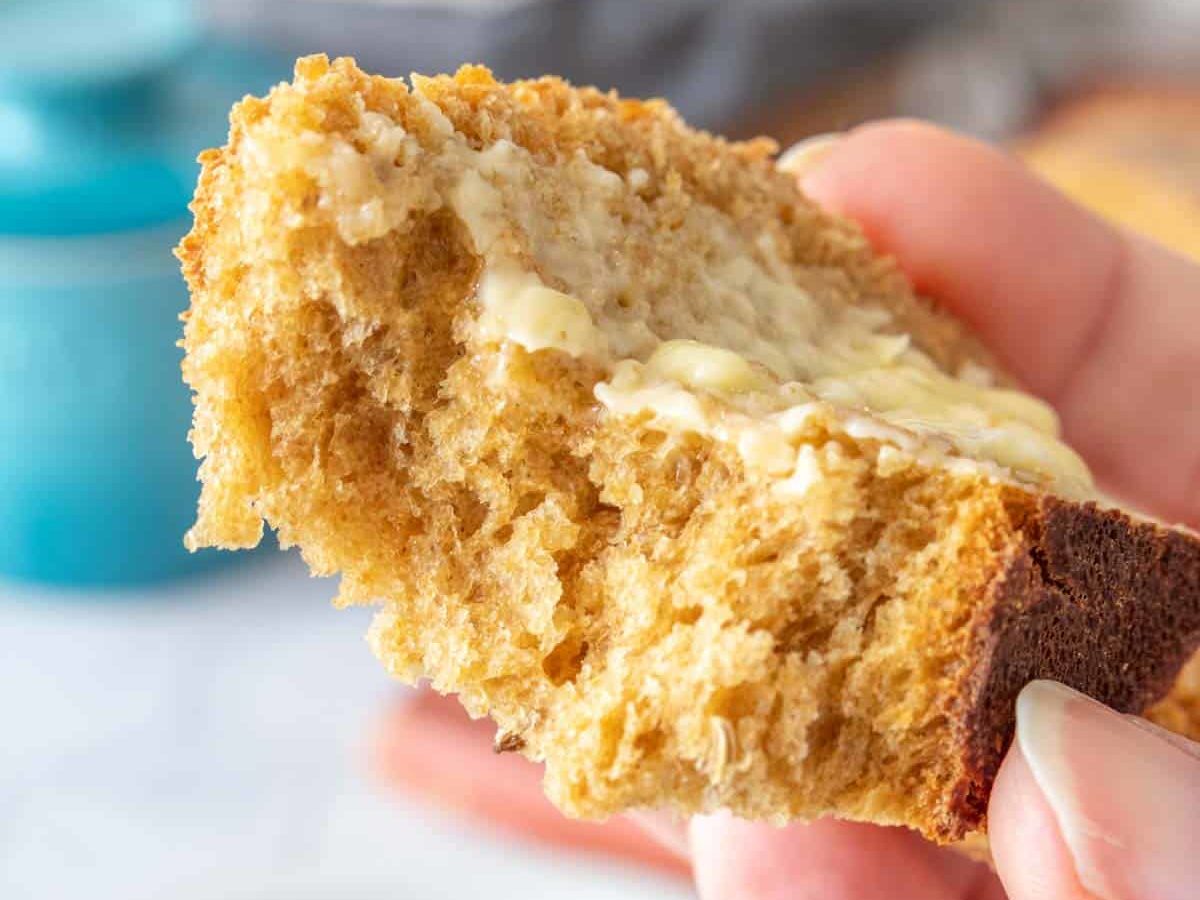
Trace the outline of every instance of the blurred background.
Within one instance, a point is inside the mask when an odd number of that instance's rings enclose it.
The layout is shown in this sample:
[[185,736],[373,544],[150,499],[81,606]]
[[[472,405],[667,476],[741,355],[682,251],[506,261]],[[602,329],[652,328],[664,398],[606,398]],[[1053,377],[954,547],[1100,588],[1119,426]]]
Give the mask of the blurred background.
[[185,553],[180,545],[198,493],[186,435],[191,405],[179,377],[178,316],[188,301],[171,249],[185,231],[197,151],[223,142],[229,105],[288,77],[295,55],[313,52],[356,55],[364,68],[390,75],[453,70],[463,61],[486,62],[504,79],[550,72],[637,96],[665,96],[694,124],[736,136],[770,134],[782,144],[890,114],[923,116],[1007,145],[1063,190],[1102,213],[1200,258],[1200,3],[1167,0],[998,2],[981,0],[122,0],[0,0],[0,723],[0,898],[421,898],[571,896],[579,899],[689,896],[683,870],[625,821],[601,827],[564,822],[540,797],[532,764],[491,755],[487,723],[470,723],[450,705],[391,684],[362,641],[370,611],[329,609],[334,585],[308,578],[300,560],[269,547],[252,554]]

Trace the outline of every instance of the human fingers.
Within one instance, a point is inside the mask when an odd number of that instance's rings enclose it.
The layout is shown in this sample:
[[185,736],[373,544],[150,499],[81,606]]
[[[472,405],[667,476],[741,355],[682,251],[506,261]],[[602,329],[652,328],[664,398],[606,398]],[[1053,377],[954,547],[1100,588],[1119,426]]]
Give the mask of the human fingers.
[[998,870],[1012,900],[1179,900],[1194,897],[1200,878],[1200,746],[1134,717],[1119,714],[1076,692],[1054,682],[1036,681],[1025,688],[1017,703],[1017,736],[995,782],[989,808],[989,835]]
[[894,255],[919,290],[950,309],[970,325],[1020,380],[1059,409],[1066,437],[1089,462],[1100,481],[1112,492],[1169,520],[1200,523],[1200,419],[1196,405],[1200,389],[1200,267],[1151,242],[1107,225],[1028,172],[1018,161],[986,145],[916,122],[886,122],[857,129],[823,150],[801,177],[804,190],[821,204],[857,220],[879,250]]
[[497,754],[493,749],[495,726],[485,720],[471,720],[453,698],[440,696],[424,690],[390,707],[376,732],[373,749],[374,768],[385,781],[411,795],[481,823],[548,845],[600,853],[684,875],[690,871],[686,858],[655,841],[648,840],[639,825],[618,816],[603,824],[580,822],[566,818],[546,800],[541,787],[541,768],[515,753]]
[[741,821],[724,814],[694,819],[690,831],[695,876],[701,900],[878,900],[882,898],[921,898],[925,900],[1001,900],[1000,885],[987,867],[947,849],[937,848],[910,831],[826,819],[809,824],[777,828],[766,824]]

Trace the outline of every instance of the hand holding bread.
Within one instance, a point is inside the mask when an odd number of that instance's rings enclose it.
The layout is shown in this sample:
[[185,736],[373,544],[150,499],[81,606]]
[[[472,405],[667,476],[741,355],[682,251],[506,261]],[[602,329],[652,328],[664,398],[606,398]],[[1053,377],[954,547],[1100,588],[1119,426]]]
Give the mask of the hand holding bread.
[[[1062,442],[1055,412],[1014,388],[1021,382],[1057,405],[1065,431],[1109,488],[1171,519],[1195,522],[1195,330],[1183,331],[1197,276],[1183,261],[1101,227],[988,151],[907,126],[891,126],[886,166],[870,148],[887,129],[855,134],[806,180],[810,194],[859,221],[876,247],[896,255],[924,298],[846,222],[816,209],[771,162],[766,144],[731,145],[685,128],[666,108],[569,88],[553,80],[500,86],[481,70],[404,85],[362,75],[351,64],[306,60],[294,85],[238,109],[229,147],[206,156],[193,231],[180,250],[193,292],[184,372],[198,395],[195,435],[205,486],[194,544],[252,545],[265,518],[320,571],[341,570],[343,601],[384,599],[372,643],[395,675],[431,679],[502,725],[500,745],[547,761],[549,792],[567,810],[592,815],[651,805],[779,820],[831,813],[955,840],[984,825],[990,788],[1012,733],[1014,699],[1030,679],[1052,677],[1134,713],[1163,695],[1200,635],[1200,544],[1192,534],[1099,506],[1088,470]],[[1151,441],[1161,453],[1153,478],[1138,468]],[[922,210],[889,220],[915,198]]]

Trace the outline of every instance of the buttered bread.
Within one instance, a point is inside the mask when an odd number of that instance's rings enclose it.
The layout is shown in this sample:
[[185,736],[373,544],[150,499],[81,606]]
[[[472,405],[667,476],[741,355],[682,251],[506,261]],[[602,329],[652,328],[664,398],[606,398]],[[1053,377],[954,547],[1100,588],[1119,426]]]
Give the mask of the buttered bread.
[[596,817],[633,807],[715,810],[777,821],[827,814],[912,827],[945,842],[982,827],[990,784],[1012,732],[1014,696],[1031,677],[1054,677],[1125,711],[1140,711],[1163,696],[1200,636],[1200,541],[1098,505],[1087,467],[1061,439],[1053,410],[1017,388],[958,323],[916,295],[890,261],[877,257],[854,226],[819,211],[775,165],[769,141],[734,144],[687,128],[668,106],[572,87],[554,78],[503,85],[478,66],[405,84],[316,56],[298,63],[295,81],[235,108],[228,146],[204,154],[193,228],[179,250],[193,298],[186,325],[184,375],[197,396],[193,436],[204,490],[189,546],[254,546],[267,522],[321,574],[341,573],[339,602],[379,604],[369,642],[390,671],[404,680],[427,679],[500,727],[500,746],[546,762],[546,791],[568,813]]

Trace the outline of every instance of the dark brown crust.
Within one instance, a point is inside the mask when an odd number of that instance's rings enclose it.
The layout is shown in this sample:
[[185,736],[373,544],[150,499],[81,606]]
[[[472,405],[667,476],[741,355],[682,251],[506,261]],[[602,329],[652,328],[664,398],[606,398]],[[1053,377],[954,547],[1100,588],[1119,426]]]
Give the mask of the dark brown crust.
[[953,841],[984,826],[990,787],[1013,735],[1015,697],[1028,681],[1044,677],[1062,682],[1122,712],[1140,713],[1168,692],[1179,669],[1200,645],[1200,540],[1188,533],[1134,520],[1120,512],[1044,496],[1019,524],[1023,538],[991,584],[975,624],[975,663],[959,695],[959,743],[963,756],[963,773],[951,796],[943,837]]

